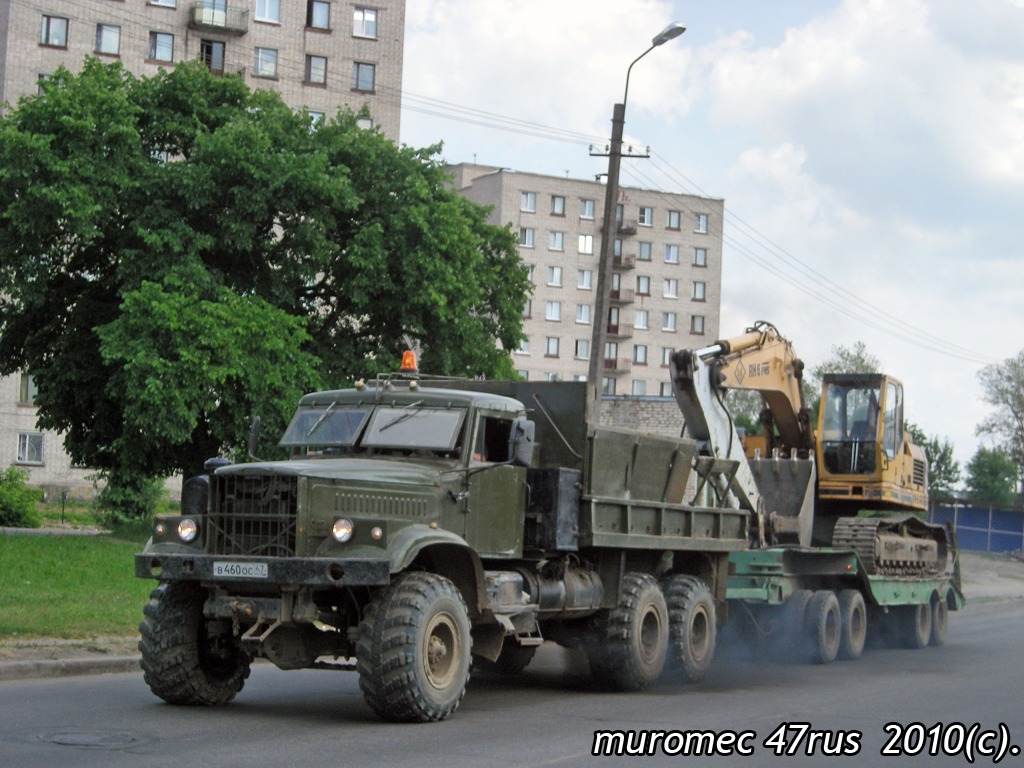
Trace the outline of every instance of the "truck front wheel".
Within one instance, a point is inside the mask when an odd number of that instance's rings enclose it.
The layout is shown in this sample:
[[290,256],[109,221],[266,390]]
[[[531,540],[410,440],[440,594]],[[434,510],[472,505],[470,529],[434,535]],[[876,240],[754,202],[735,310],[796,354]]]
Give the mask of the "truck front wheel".
[[360,624],[356,653],[360,687],[369,706],[383,719],[400,722],[427,722],[443,720],[455,711],[462,699],[469,678],[471,639],[467,607],[459,591],[448,578],[425,572],[413,572],[400,575],[368,605]]
[[683,678],[688,682],[700,681],[710,669],[716,645],[716,615],[714,599],[707,585],[697,577],[686,575],[675,575],[663,580],[663,589],[668,607],[671,644],[674,663],[672,667],[681,669]]
[[665,598],[658,583],[651,575],[631,571],[623,577],[619,605],[608,612],[595,640],[587,650],[592,673],[596,679],[620,691],[638,691],[660,678],[666,660],[669,636],[669,617]]
[[141,661],[145,681],[153,693],[168,703],[182,705],[218,705],[228,703],[241,690],[250,672],[251,657],[240,647],[233,636],[230,622],[208,620],[202,615],[206,592],[193,582],[164,582],[151,592],[149,603],[144,607],[144,620],[139,624]]

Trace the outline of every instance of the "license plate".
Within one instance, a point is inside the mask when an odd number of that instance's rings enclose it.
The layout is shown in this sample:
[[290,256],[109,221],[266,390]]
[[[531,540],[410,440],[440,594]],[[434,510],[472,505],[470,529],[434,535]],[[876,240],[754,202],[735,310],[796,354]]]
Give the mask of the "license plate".
[[268,565],[264,563],[230,562],[216,561],[213,564],[213,576],[224,578],[257,579],[264,579],[269,578]]

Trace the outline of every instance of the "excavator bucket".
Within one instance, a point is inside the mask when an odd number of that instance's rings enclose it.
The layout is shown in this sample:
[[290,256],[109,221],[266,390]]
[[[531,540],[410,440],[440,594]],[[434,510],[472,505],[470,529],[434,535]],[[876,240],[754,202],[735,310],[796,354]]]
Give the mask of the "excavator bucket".
[[765,521],[763,528],[767,545],[797,543],[803,546],[811,546],[814,514],[815,465],[812,459],[786,458],[757,458],[748,460],[763,503]]

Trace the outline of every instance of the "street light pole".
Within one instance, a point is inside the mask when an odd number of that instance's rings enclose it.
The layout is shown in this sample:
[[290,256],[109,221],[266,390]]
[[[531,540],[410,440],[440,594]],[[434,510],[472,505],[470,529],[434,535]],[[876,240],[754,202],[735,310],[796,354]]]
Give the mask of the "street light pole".
[[588,385],[590,392],[588,420],[596,425],[599,420],[608,326],[608,306],[610,302],[610,288],[615,232],[615,211],[618,192],[625,110],[632,67],[652,50],[685,32],[686,27],[675,21],[653,38],[651,46],[631,62],[627,70],[623,101],[613,106],[611,143],[609,149],[609,158],[597,275],[595,306],[588,373]]

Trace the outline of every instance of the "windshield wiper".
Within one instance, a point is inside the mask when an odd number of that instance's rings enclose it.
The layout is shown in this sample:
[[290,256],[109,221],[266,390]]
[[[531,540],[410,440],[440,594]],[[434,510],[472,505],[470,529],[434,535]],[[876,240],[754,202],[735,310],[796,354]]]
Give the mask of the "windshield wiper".
[[404,407],[402,413],[401,413],[385,424],[378,429],[378,433],[382,432],[399,423],[409,418],[417,413],[418,411],[410,410],[422,404],[423,400],[411,403]]
[[335,400],[323,412],[312,426],[306,433],[306,437],[309,438],[312,434],[323,422],[337,405],[339,401]]

